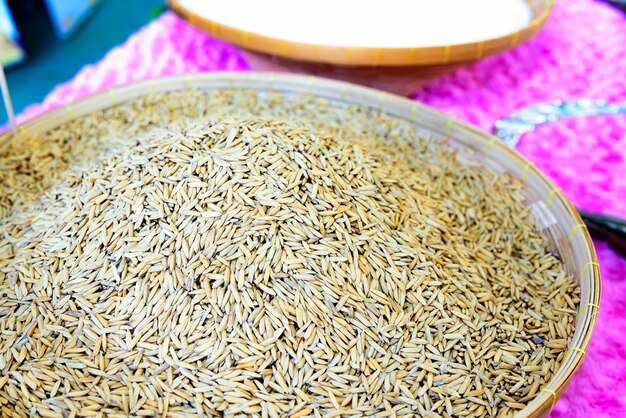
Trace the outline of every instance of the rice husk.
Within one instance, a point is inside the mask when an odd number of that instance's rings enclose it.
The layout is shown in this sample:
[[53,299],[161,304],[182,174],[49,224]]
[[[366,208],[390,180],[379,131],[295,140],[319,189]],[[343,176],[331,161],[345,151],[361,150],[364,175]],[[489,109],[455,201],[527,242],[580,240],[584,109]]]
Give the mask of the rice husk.
[[579,289],[531,216],[519,182],[507,175],[492,172],[466,158],[445,140],[426,137],[409,123],[365,107],[345,106],[309,96],[287,96],[235,90],[215,92],[183,92],[148,96],[84,117],[42,135],[14,142],[0,153],[0,314],[0,400],[2,415],[79,416],[223,415],[230,416],[504,416],[514,414],[539,393],[559,367],[572,334]]

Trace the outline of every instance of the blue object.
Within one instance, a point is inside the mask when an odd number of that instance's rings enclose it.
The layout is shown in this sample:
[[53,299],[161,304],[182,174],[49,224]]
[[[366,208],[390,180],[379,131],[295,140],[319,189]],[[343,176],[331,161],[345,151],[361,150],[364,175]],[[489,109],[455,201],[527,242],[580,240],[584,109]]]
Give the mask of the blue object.
[[89,15],[94,8],[101,0],[45,0],[46,5],[55,31],[58,37],[62,39],[68,38],[80,25]]

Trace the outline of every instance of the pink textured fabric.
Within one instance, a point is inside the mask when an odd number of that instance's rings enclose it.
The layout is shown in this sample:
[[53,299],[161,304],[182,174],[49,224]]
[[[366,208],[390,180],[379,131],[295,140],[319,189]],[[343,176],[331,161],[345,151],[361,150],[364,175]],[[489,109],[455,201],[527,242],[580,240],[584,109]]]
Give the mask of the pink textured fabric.
[[[557,1],[553,15],[539,36],[512,51],[489,58],[434,81],[415,94],[416,99],[490,130],[496,119],[524,105],[556,99],[601,98],[617,102],[626,102],[626,84],[623,79],[626,66],[626,16],[604,4],[593,0]],[[210,37],[183,22],[170,13],[166,13],[131,37],[126,43],[112,50],[98,63],[85,67],[70,81],[57,87],[42,103],[29,108],[17,118],[22,121],[83,96],[116,85],[151,77],[192,72],[219,70],[247,70],[247,64],[237,49]],[[524,139],[519,150],[548,174],[580,208],[626,217],[626,204],[622,198],[626,195],[626,116],[613,116],[559,122],[539,129]],[[596,242],[603,278],[603,296],[596,330],[582,367],[552,412],[552,417],[626,417],[626,322],[626,262],[603,243]]]

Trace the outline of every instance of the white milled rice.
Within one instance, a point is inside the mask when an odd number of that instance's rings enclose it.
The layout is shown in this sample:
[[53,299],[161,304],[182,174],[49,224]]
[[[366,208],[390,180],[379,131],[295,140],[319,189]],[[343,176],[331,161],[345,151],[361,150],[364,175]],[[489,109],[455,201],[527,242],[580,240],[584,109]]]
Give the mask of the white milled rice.
[[213,21],[253,33],[290,41],[332,46],[399,48],[450,45],[491,39],[513,33],[527,26],[532,18],[532,13],[525,0],[439,0],[433,1],[419,0],[415,1],[397,0],[378,1],[344,0],[318,0],[314,2],[304,2],[284,0],[232,0],[219,2],[200,0],[179,0],[182,6]]

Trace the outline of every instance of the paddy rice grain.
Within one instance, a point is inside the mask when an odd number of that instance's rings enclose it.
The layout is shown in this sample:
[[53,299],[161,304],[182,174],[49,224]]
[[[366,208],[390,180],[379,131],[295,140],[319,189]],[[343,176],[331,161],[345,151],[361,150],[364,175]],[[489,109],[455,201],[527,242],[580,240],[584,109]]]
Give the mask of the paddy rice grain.
[[513,414],[536,396],[559,368],[572,333],[579,289],[534,222],[517,181],[458,158],[457,151],[440,140],[426,137],[406,122],[357,106],[343,106],[307,96],[262,95],[249,91],[171,93],[143,98],[82,118],[50,132],[12,144],[0,152],[0,332],[0,407],[3,415],[76,416],[402,416],[504,416]]

